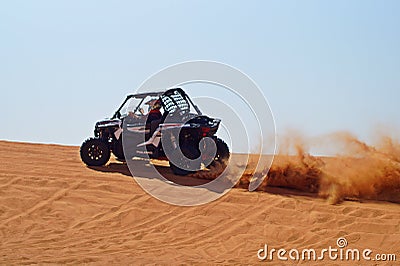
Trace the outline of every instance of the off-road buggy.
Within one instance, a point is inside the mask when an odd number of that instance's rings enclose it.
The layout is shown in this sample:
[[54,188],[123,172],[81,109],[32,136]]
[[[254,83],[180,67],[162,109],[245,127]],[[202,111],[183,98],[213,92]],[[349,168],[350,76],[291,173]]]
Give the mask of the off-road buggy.
[[[183,175],[199,170],[201,166],[208,167],[217,164],[226,165],[230,155],[229,149],[226,143],[215,135],[219,127],[221,120],[205,116],[181,88],[175,88],[160,92],[153,92],[128,95],[122,104],[110,119],[100,121],[95,124],[94,137],[88,139],[81,145],[80,153],[82,161],[89,166],[104,166],[109,160],[112,152],[118,160],[124,161],[137,157],[155,159],[168,160],[167,151],[181,150],[179,154],[193,160],[197,159],[194,166],[176,163],[169,163],[174,174]],[[149,111],[155,101],[161,104],[162,117],[151,121],[150,116],[146,115],[143,107],[148,106]],[[213,146],[214,153],[207,152],[208,148]]]

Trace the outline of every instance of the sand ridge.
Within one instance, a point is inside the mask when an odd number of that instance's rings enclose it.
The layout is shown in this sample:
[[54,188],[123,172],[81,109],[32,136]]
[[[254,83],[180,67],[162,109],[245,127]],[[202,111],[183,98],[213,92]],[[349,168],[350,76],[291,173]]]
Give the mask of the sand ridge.
[[[257,252],[265,243],[274,248],[311,248],[320,249],[335,245],[337,237],[346,237],[350,248],[370,248],[375,252],[396,253],[400,260],[400,209],[397,203],[366,201],[346,201],[333,206],[315,193],[268,186],[263,192],[249,192],[242,188],[235,188],[220,199],[209,204],[196,207],[184,207],[168,205],[153,198],[144,192],[129,175],[126,166],[116,161],[102,170],[88,168],[79,160],[79,147],[8,142],[0,141],[1,156],[0,173],[0,244],[0,264],[64,263],[127,264],[175,264],[179,262],[194,264],[220,263],[225,264],[258,264]],[[327,260],[320,264],[327,265],[352,264],[348,262],[334,262]],[[263,263],[282,265],[281,261],[275,260]],[[393,262],[385,262],[378,265],[393,265]],[[314,265],[315,261],[304,264]],[[298,262],[286,262],[290,265]]]

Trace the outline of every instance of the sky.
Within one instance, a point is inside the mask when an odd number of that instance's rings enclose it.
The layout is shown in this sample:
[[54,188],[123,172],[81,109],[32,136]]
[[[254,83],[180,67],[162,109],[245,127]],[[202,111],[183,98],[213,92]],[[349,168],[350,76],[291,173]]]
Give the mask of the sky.
[[210,60],[228,64],[244,72],[256,82],[267,98],[275,118],[277,134],[284,134],[287,129],[296,129],[307,135],[318,135],[346,129],[367,142],[371,132],[378,124],[400,128],[400,115],[398,104],[400,95],[400,1],[394,1],[188,1],[16,1],[0,1],[0,77],[2,125],[0,132],[0,139],[22,141],[79,145],[92,134],[95,121],[112,115],[127,94],[134,92],[147,78],[167,66],[190,60]]

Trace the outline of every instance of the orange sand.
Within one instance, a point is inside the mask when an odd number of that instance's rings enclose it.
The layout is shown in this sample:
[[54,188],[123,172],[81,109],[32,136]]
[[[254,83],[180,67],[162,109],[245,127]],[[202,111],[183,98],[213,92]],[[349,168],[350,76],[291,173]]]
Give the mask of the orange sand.
[[[400,261],[400,208],[399,204],[382,201],[345,201],[335,205],[330,205],[317,188],[310,187],[309,192],[268,186],[261,187],[259,192],[249,192],[242,188],[235,188],[216,202],[197,207],[186,207],[172,206],[154,199],[143,191],[131,177],[125,165],[114,161],[107,167],[90,169],[80,161],[78,147],[20,143],[0,141],[1,156],[0,173],[0,264],[62,263],[129,264],[175,264],[179,262],[190,264],[222,263],[227,264],[258,264],[257,251],[267,243],[270,247],[292,249],[312,248],[319,249],[335,246],[337,237],[346,237],[349,248],[371,249],[376,253],[395,253]],[[282,156],[276,162],[275,171],[282,171],[287,164]],[[325,260],[321,265],[345,265],[350,263]],[[184,177],[189,184],[202,183],[203,179]],[[275,181],[270,177],[270,185],[284,185],[275,173]],[[269,265],[283,264],[276,259],[271,262],[263,261]],[[159,168],[170,176],[169,168]],[[237,187],[245,187],[245,177]],[[295,187],[299,189],[307,187],[306,183]],[[286,265],[297,264],[289,261]],[[277,167],[280,159],[282,167]],[[317,263],[307,262],[309,266]],[[393,261],[385,265],[394,265]]]

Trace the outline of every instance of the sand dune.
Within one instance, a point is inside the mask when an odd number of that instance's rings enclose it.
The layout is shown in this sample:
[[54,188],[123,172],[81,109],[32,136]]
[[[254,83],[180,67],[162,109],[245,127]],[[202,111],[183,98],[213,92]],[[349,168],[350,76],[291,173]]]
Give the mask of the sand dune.
[[[311,185],[308,192],[268,186],[263,187],[257,192],[248,192],[245,188],[246,178],[222,198],[209,204],[196,207],[182,207],[169,205],[153,198],[142,190],[130,175],[126,165],[113,160],[108,167],[88,168],[80,161],[78,147],[20,143],[1,141],[0,188],[0,264],[65,263],[77,264],[84,263],[107,264],[175,264],[179,262],[191,264],[221,263],[226,264],[258,264],[257,251],[266,244],[272,248],[298,249],[311,248],[318,250],[336,246],[337,237],[346,237],[349,249],[371,249],[374,253],[394,253],[400,261],[400,208],[399,204],[382,201],[345,201],[335,205],[329,204]],[[206,180],[188,176],[179,181],[199,185]],[[327,258],[320,264],[327,265],[352,264],[345,261],[332,261]],[[303,264],[313,265],[317,262],[289,261],[286,265]],[[272,261],[267,259],[264,263],[282,265],[275,256]],[[173,178],[169,169],[160,167],[161,171]],[[394,262],[380,262],[379,265],[394,265]],[[308,187],[307,183],[296,188]],[[368,264],[373,266],[376,261]]]

